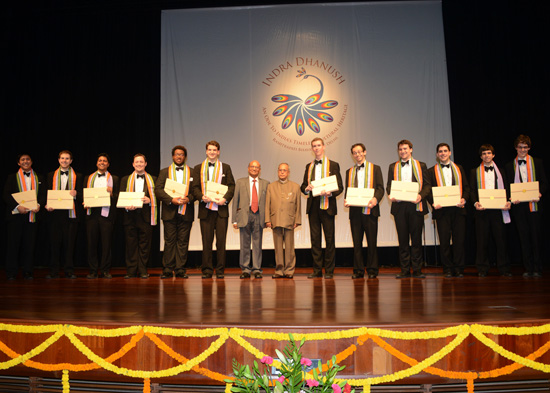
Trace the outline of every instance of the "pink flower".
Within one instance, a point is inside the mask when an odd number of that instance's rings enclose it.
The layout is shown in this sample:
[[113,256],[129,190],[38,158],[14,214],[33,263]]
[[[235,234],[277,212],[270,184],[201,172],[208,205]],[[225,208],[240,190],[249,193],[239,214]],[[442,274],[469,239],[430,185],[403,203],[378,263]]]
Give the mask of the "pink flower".
[[285,377],[283,376],[281,376],[276,380],[282,384],[285,380]]
[[342,391],[339,385],[337,384],[332,384],[332,388],[334,393],[342,393]]
[[304,358],[306,357],[302,358],[300,362],[301,362],[301,365],[306,365],[304,366],[308,367],[312,365],[312,361],[308,358]]
[[309,379],[307,379],[306,382],[307,386],[310,388],[319,386],[319,382],[315,380]]
[[261,362],[262,364],[266,364],[271,365],[273,362],[273,358],[272,358],[269,356],[264,356],[263,358],[262,356]]

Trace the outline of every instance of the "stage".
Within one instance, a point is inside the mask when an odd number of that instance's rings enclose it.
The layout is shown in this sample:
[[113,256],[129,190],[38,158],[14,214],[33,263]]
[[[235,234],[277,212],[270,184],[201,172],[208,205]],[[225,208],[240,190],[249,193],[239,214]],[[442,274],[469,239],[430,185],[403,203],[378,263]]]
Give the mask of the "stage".
[[0,363],[3,367],[2,375],[60,378],[66,375],[72,380],[124,381],[149,384],[208,385],[224,390],[223,378],[231,375],[232,358],[249,365],[262,354],[275,357],[275,348],[283,349],[288,333],[305,336],[304,356],[326,363],[334,354],[346,369],[338,376],[356,383],[359,390],[389,383],[424,387],[429,385],[468,381],[478,392],[483,381],[518,381],[547,379],[550,361],[550,277],[524,278],[518,269],[513,277],[498,277],[494,271],[489,277],[479,278],[474,270],[468,270],[464,278],[443,278],[439,269],[426,269],[427,279],[394,279],[397,269],[382,269],[377,280],[351,280],[352,269],[339,268],[333,279],[306,279],[311,269],[298,269],[293,279],[272,279],[273,269],[265,269],[263,279],[239,279],[239,269],[227,269],[225,278],[203,280],[198,269],[189,270],[190,279],[159,279],[160,269],[152,269],[150,279],[124,279],[125,270],[113,270],[113,279],[86,280],[86,270],[79,271],[77,280],[44,278],[46,270],[37,271],[33,280],[4,281],[0,289],[1,298]]

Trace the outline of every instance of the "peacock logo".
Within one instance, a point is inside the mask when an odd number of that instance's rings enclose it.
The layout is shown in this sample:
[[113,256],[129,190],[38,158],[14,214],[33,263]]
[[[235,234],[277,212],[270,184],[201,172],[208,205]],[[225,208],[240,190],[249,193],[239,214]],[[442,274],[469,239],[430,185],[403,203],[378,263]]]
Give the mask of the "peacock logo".
[[311,74],[307,74],[305,69],[302,66],[295,78],[301,78],[300,82],[309,78],[315,78],[319,83],[321,89],[317,92],[308,96],[305,100],[297,96],[289,94],[280,94],[274,95],[271,99],[273,102],[282,104],[273,111],[273,116],[284,116],[281,125],[283,130],[290,128],[295,122],[295,130],[300,137],[304,134],[306,126],[313,132],[318,133],[322,130],[319,121],[328,123],[333,122],[334,118],[327,112],[339,105],[336,100],[331,100],[320,102],[323,96],[324,88],[323,82],[316,76]]

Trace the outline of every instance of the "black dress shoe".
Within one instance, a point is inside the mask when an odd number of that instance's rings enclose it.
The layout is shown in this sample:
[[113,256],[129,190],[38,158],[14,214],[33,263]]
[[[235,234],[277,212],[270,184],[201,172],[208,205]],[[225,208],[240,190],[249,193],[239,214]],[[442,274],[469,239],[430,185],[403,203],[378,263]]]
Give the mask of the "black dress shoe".
[[246,279],[250,278],[250,274],[246,272],[244,272],[240,275],[240,279]]
[[8,276],[7,279],[8,281],[12,281],[16,280],[16,277],[14,276]]
[[142,279],[147,279],[151,276],[148,274],[141,274],[140,277]]
[[176,277],[186,279],[190,278],[189,277],[185,272],[178,272],[177,274],[176,272]]
[[57,275],[49,274],[44,277],[47,279],[55,279],[59,278],[59,275]]
[[25,280],[33,280],[33,275],[31,274],[25,274],[24,277]]
[[210,279],[212,278],[212,274],[208,273],[203,273],[202,275],[202,279]]
[[451,278],[454,276],[450,273],[445,273],[444,276],[446,278]]
[[487,277],[487,272],[479,272],[478,275],[480,277]]
[[414,272],[412,275],[413,278],[417,278],[424,279],[426,276],[421,272]]
[[127,279],[136,278],[136,275],[132,275],[128,274],[124,276],[124,279]]
[[318,278],[322,278],[322,273],[314,273],[310,274],[307,278],[309,279]]
[[371,279],[376,279],[377,277],[377,275],[375,274],[368,274],[368,278]]
[[96,273],[91,273],[86,276],[88,280],[89,279],[97,279],[98,277]]
[[72,273],[70,274],[66,274],[66,278],[71,279],[75,279],[78,277],[74,274]]
[[257,272],[254,274],[254,278],[257,279],[262,279],[262,274],[258,272]]
[[165,279],[172,278],[173,276],[172,272],[163,272],[160,277],[161,279]]
[[108,272],[103,272],[103,278],[108,279],[112,279],[112,275]]
[[333,274],[331,273],[325,273],[325,279],[333,279]]
[[224,279],[224,274],[222,273],[218,273],[217,275],[216,273],[216,278],[219,279]]
[[363,279],[364,277],[364,275],[362,274],[355,273],[352,275],[352,279]]
[[406,272],[402,272],[404,271],[401,272],[394,277],[397,279],[409,278],[411,277],[410,273]]
[[285,273],[284,278],[289,279],[293,279],[293,275],[287,274],[286,275]]
[[501,274],[502,277],[511,277],[513,276],[512,273],[508,272]]
[[272,275],[272,278],[275,279],[280,279],[285,277],[285,276],[277,274]]
[[537,277],[538,278],[542,277],[542,274],[538,272],[534,272],[533,275],[533,277]]

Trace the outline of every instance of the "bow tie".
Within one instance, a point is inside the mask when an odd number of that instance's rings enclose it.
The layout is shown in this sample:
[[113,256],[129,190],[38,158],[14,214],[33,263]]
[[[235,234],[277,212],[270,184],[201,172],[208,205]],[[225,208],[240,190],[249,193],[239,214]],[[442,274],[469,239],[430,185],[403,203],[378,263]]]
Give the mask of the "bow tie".
[[63,176],[64,175],[68,175],[68,171],[60,171],[61,175]]
[[322,164],[322,160],[315,160],[315,165]]
[[441,164],[441,167],[444,168],[450,168],[450,164]]
[[493,166],[492,166],[487,167],[486,165],[485,170],[485,172],[493,171],[494,170]]
[[362,164],[357,166],[357,169],[360,169],[365,167],[365,165],[363,162]]
[[176,167],[176,171],[184,170],[183,169],[183,167]]
[[526,164],[526,160],[518,160],[518,164],[521,165],[525,165]]
[[102,173],[98,173],[97,177],[101,177],[105,176],[105,173],[101,174]]
[[30,177],[31,173],[32,172],[24,172],[24,175],[28,177]]
[[209,167],[214,167],[215,165],[215,163],[210,163],[209,161],[209,165],[208,163]]
[[144,179],[144,175],[139,175],[138,173],[137,178],[140,179]]
[[409,164],[409,161],[405,161],[404,163],[402,160],[401,165],[402,167]]

